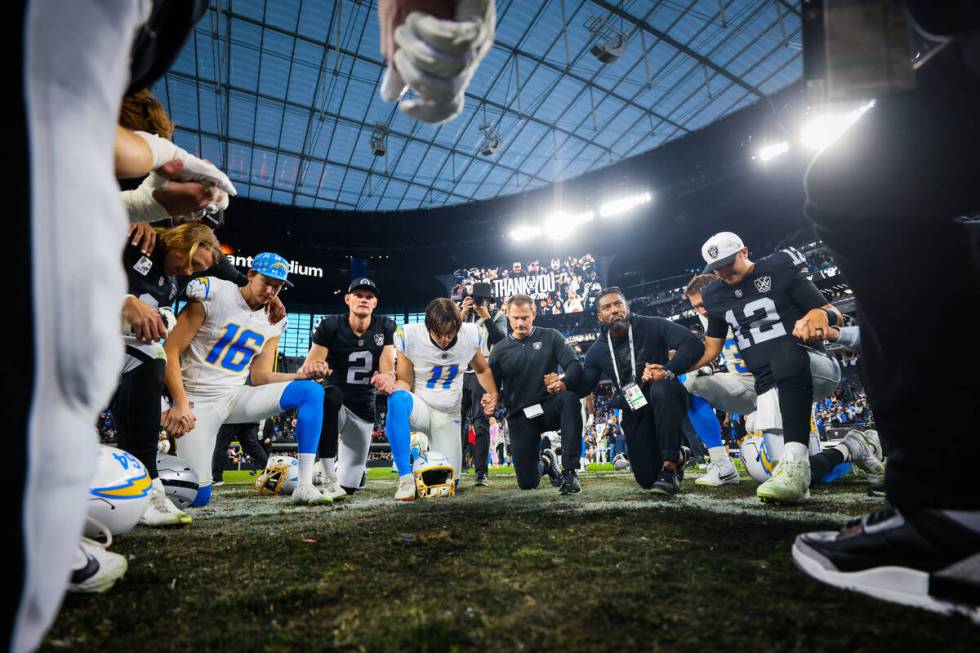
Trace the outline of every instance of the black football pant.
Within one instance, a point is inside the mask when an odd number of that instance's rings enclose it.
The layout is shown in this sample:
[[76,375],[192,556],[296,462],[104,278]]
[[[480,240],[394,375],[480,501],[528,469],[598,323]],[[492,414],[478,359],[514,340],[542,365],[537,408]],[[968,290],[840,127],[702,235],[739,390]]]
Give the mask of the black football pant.
[[541,434],[548,431],[560,430],[562,452],[561,457],[563,470],[574,470],[578,468],[582,447],[582,414],[580,401],[575,393],[567,390],[551,396],[540,403],[544,413],[532,419],[526,417],[523,411],[517,411],[508,417],[512,456],[518,484],[521,489],[535,489],[540,481],[539,465]]
[[343,403],[343,393],[339,387],[331,385],[324,385],[323,418],[320,437],[318,445],[318,458],[337,459],[339,447],[339,416]]
[[648,405],[634,411],[623,408],[622,427],[625,435],[630,465],[637,483],[644,489],[650,489],[658,477],[664,460],[678,462],[682,431],[682,421],[689,408],[689,397],[683,385],[677,379],[647,383],[643,389]]
[[268,461],[268,454],[260,442],[258,435],[259,423],[248,423],[246,424],[223,424],[218,432],[212,462],[212,473],[213,481],[218,482],[222,480],[225,461],[227,460],[227,450],[232,441],[238,441],[243,451],[253,459],[253,469],[264,469]]
[[473,457],[476,474],[486,474],[488,470],[488,461],[490,444],[489,427],[489,419],[484,413],[480,402],[485,392],[478,380],[475,373],[466,373],[464,377],[461,413],[461,432],[462,442],[464,453],[467,449],[468,439],[468,427],[472,425],[476,435],[476,442]]
[[150,478],[158,477],[156,460],[161,423],[161,402],[164,380],[165,360],[151,358],[139,350],[127,347],[127,354],[145,360],[137,367],[121,376],[119,385],[111,403],[111,407],[116,424],[119,448],[133,455],[147,468]]
[[980,509],[980,497],[973,474],[948,467],[953,462],[973,459],[980,417],[980,375],[968,361],[973,348],[959,345],[980,323],[980,224],[957,218],[980,211],[980,174],[976,165],[980,146],[980,78],[964,65],[959,45],[952,43],[916,72],[917,90],[881,99],[834,145],[817,156],[807,173],[807,210],[819,236],[827,243],[858,302],[867,393],[881,437],[890,452],[886,477],[887,499],[898,508]]

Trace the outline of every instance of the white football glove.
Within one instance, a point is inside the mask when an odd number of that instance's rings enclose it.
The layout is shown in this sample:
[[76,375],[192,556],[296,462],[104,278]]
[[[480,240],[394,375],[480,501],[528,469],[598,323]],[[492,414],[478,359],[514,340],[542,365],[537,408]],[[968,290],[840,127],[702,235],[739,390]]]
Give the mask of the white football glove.
[[458,0],[454,20],[441,20],[423,12],[412,12],[395,31],[394,37],[399,49],[395,52],[393,65],[389,64],[380,92],[382,99],[389,101],[397,100],[408,86],[420,97],[400,101],[399,109],[422,122],[440,123],[451,119],[460,113],[463,107],[465,90],[480,62],[492,47],[495,31],[495,0]]
[[159,168],[168,162],[177,159],[183,161],[184,165],[183,170],[172,178],[177,181],[196,181],[209,182],[218,186],[231,196],[236,196],[237,192],[234,186],[226,174],[210,163],[190,154],[170,141],[161,137],[141,131],[133,132],[145,141],[150,148],[154,160],[153,165],[154,170]]

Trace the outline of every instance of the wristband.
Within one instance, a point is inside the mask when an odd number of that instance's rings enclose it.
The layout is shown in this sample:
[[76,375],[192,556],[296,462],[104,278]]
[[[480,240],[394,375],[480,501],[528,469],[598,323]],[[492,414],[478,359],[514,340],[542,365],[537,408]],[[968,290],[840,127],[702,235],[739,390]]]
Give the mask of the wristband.
[[836,312],[830,309],[823,308],[822,310],[827,314],[829,326],[838,326],[838,316]]

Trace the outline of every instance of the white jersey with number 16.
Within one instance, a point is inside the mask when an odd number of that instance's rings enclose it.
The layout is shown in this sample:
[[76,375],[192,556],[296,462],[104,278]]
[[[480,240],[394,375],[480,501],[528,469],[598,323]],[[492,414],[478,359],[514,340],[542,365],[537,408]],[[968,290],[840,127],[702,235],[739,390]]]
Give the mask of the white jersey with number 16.
[[249,366],[253,358],[262,351],[267,341],[282,334],[286,328],[286,318],[274,325],[270,324],[264,307],[254,311],[246,303],[239,287],[231,282],[212,277],[201,277],[191,281],[186,290],[187,299],[201,303],[207,317],[181,357],[182,378],[187,392],[196,395],[212,395],[223,394],[231,388],[244,385],[249,372]]

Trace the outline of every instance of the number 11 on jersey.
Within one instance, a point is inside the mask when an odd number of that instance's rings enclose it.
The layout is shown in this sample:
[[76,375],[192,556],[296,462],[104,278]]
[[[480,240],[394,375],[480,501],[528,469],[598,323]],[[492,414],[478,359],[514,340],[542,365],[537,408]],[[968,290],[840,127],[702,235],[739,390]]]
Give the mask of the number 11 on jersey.
[[431,375],[425,386],[429,389],[434,389],[438,383],[441,383],[443,389],[450,389],[453,381],[458,373],[459,365],[455,364],[449,366],[437,366],[433,367]]

